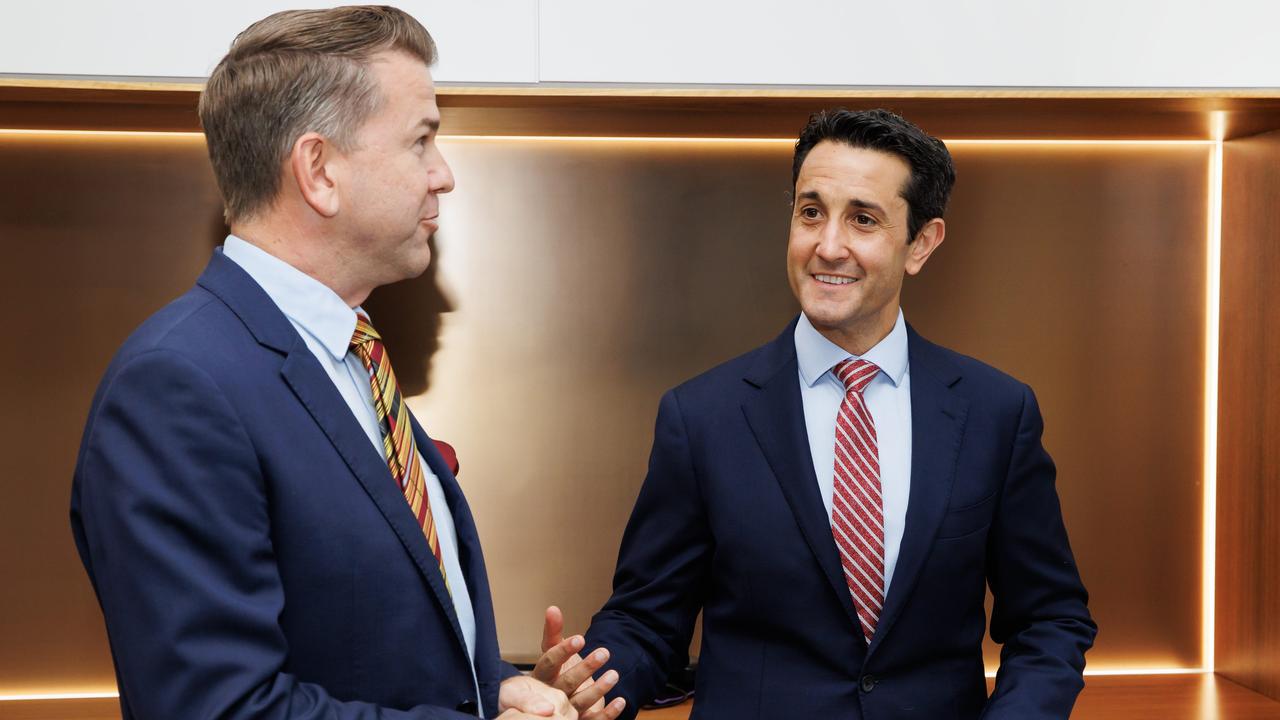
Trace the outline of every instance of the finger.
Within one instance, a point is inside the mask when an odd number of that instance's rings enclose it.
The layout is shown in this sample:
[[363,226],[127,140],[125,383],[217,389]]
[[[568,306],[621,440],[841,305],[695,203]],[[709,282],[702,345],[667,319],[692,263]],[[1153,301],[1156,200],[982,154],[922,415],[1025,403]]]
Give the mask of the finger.
[[[553,685],[559,689],[569,694],[573,694],[581,688],[607,661],[609,657],[609,651],[604,648],[599,648],[576,664],[571,667],[563,668],[561,674]],[[589,707],[590,703],[578,707]]]
[[626,707],[626,700],[620,697],[615,699],[602,709],[597,711],[593,711],[579,716],[579,720],[616,720]]
[[548,685],[554,684],[560,675],[562,665],[576,654],[585,644],[584,638],[579,634],[555,644],[541,656],[535,665],[531,673],[534,678]]
[[541,650],[545,652],[562,641],[563,625],[563,615],[561,611],[558,607],[553,605],[547,608],[544,615],[544,623]]
[[598,680],[573,695],[571,699],[574,706],[580,713],[585,714],[589,711],[596,709],[595,707],[617,683],[619,679],[618,673],[611,669],[603,674]]
[[589,681],[576,692],[571,698],[573,704],[580,714],[585,715],[593,711],[598,711],[604,707],[606,694],[617,684],[619,677],[617,671],[609,670],[596,681]]

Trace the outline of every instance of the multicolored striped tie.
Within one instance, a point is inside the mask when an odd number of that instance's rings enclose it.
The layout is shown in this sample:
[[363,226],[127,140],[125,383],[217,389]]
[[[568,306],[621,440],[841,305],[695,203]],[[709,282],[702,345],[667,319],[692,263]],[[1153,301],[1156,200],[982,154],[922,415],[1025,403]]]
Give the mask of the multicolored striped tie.
[[369,374],[374,406],[381,431],[384,454],[391,473],[398,483],[426,538],[448,588],[448,580],[430,507],[420,458],[413,435],[408,409],[404,402],[382,340],[365,315],[357,312],[357,324],[350,343],[351,350],[359,357]]
[[863,397],[863,392],[880,370],[878,366],[863,360],[845,360],[835,366],[834,373],[845,386],[846,392],[837,416],[835,439],[834,485],[832,507],[832,532],[840,553],[846,582],[853,599],[866,641],[870,643],[876,629],[884,598],[884,521],[877,438],[874,422]]

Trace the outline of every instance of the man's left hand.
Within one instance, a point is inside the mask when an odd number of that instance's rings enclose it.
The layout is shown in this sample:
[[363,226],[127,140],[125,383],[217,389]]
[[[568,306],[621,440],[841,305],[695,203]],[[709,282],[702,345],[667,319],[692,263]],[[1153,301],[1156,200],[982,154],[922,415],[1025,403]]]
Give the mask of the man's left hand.
[[603,697],[618,683],[619,675],[615,670],[609,670],[595,680],[592,675],[607,662],[609,655],[607,648],[599,648],[584,659],[578,654],[585,644],[585,640],[580,634],[563,639],[563,616],[558,607],[550,606],[545,613],[542,647],[544,652],[531,672],[533,677],[565,693],[574,707],[580,714],[581,720],[615,720],[626,706],[626,699],[619,697],[606,704]]

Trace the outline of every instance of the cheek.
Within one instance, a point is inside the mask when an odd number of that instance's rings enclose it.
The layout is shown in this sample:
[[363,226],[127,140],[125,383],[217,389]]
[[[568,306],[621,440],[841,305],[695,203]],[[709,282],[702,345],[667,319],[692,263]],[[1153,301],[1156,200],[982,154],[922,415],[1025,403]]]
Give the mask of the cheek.
[[805,240],[804,234],[793,227],[789,236],[787,251],[788,266],[794,269],[803,268],[808,262],[813,250],[813,244]]
[[892,237],[875,236],[866,238],[864,242],[856,243],[854,251],[861,265],[866,268],[877,270],[881,272],[900,271],[904,260],[906,256],[904,251],[895,246],[895,241]]

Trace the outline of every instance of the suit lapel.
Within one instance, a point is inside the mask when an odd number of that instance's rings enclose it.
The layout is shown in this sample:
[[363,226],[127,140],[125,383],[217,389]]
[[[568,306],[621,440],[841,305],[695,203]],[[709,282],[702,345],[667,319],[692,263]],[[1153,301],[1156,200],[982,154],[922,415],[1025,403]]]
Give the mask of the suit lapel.
[[[498,662],[500,658],[491,594],[478,531],[463,492],[449,464],[415,419],[411,417],[416,442],[427,465],[440,481],[454,525],[460,567],[465,579],[474,618],[475,650],[474,665],[485,708],[497,707],[497,686],[500,680]],[[455,618],[454,625],[461,639],[461,630]]]
[[810,549],[845,611],[854,631],[860,627],[844,576],[830,526],[830,521],[819,491],[805,425],[794,342],[794,320],[777,340],[765,348],[760,359],[745,379],[759,391],[742,404],[749,425],[773,473]]
[[[456,613],[437,564],[422,531],[383,459],[376,451],[351,411],[299,334],[262,288],[242,268],[223,256],[219,248],[197,283],[223,301],[243,322],[259,343],[285,355],[281,368],[281,375],[331,443],[396,535],[431,589],[441,610],[448,618],[465,657],[465,646]],[[420,452],[442,464],[434,447],[420,447]],[[440,475],[441,469],[433,464],[431,469]]]
[[[410,412],[410,419],[415,441],[421,457],[440,483],[446,500],[446,507],[453,522],[460,569],[465,576],[465,581],[471,592],[474,611],[475,581],[476,572],[471,561],[471,549],[472,539],[478,545],[474,523],[451,470],[446,464],[436,447]],[[460,644],[465,648],[465,641],[452,599],[444,583],[434,556],[430,554],[423,534],[415,519],[413,525],[422,541],[423,559],[433,572],[428,574],[428,579],[438,600],[447,610],[447,614]],[[480,573],[484,572],[482,563]]]
[[891,628],[907,601],[934,541],[934,537],[948,506],[955,475],[958,453],[963,437],[969,402],[950,389],[961,379],[958,372],[939,350],[908,327],[908,347],[911,378],[911,419],[912,429],[911,472],[908,508],[898,558],[876,632],[868,649],[868,654],[873,653]]
[[465,647],[456,613],[436,560],[416,519],[382,458],[376,452],[345,402],[308,348],[300,338],[281,368],[282,376],[328,438],[403,545],[432,591],[440,610],[448,617],[460,646]]

